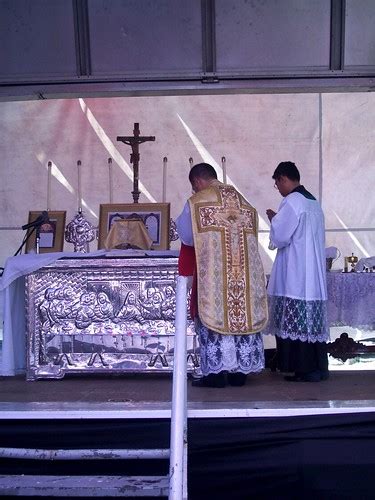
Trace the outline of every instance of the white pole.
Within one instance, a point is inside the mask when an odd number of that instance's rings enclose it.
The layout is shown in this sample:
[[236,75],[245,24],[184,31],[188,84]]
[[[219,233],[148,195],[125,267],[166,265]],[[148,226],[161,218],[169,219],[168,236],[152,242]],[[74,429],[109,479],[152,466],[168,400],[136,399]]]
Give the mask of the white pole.
[[62,460],[67,461],[72,460],[125,459],[168,459],[171,452],[167,449],[42,449],[8,448],[0,448],[0,458],[51,460]]
[[171,420],[170,455],[169,486],[169,500],[183,500],[187,499],[187,372],[186,343],[187,321],[187,277],[179,276],[177,280],[176,301],[176,312],[174,346],[174,359]]

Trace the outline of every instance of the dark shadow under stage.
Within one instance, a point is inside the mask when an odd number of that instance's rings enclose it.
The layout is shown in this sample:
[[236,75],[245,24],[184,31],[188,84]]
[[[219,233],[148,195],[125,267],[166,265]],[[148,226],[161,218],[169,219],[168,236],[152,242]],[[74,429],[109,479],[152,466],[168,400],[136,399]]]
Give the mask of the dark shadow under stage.
[[[195,388],[188,382],[188,481],[189,499],[257,499],[330,499],[371,499],[375,497],[372,476],[375,465],[375,371],[332,372],[329,380],[320,383],[286,382],[281,374],[267,370],[260,374],[249,376],[245,387],[227,387],[223,389]],[[0,378],[0,448],[78,449],[169,448],[169,442],[172,377],[166,374],[134,374],[117,376],[68,376],[61,380],[44,380],[26,383],[24,376]],[[151,475],[168,474],[168,460],[144,461],[137,460],[92,461],[72,460],[64,462],[0,458],[0,475],[19,474],[74,475]]]

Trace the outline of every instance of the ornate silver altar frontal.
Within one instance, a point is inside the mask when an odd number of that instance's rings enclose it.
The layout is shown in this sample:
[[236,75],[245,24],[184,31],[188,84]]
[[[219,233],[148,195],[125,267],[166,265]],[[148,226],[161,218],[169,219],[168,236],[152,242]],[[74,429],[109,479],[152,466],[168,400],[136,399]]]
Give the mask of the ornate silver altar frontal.
[[[61,378],[67,373],[165,372],[173,370],[175,302],[175,290],[177,274],[177,257],[153,258],[142,257],[138,258],[107,258],[63,259],[30,274],[26,278],[27,348],[27,381],[43,378]],[[193,323],[188,316],[187,346],[188,350],[188,366],[190,370],[198,366],[197,346]]]

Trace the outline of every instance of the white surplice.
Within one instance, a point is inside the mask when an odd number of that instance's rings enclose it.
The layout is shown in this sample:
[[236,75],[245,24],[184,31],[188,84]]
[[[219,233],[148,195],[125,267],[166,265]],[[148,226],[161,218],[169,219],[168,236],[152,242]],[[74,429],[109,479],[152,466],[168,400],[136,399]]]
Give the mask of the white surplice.
[[277,213],[273,218],[271,223],[270,240],[271,247],[277,248],[277,254],[270,277],[268,287],[270,314],[270,324],[264,333],[270,333],[285,339],[298,340],[312,342],[325,342],[328,338],[328,330],[326,310],[327,292],[326,277],[324,215],[319,203],[301,187],[284,198]]

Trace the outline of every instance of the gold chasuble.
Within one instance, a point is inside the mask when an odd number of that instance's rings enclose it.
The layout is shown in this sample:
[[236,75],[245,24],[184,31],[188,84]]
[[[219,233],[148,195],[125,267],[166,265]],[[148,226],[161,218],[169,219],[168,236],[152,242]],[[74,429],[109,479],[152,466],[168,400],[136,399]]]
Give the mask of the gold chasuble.
[[257,212],[233,187],[214,180],[208,188],[194,194],[189,200],[190,205],[197,267],[198,307],[200,319],[206,327],[222,334],[237,335],[256,333],[264,328],[268,320],[268,311],[264,272],[258,249],[258,219]]

